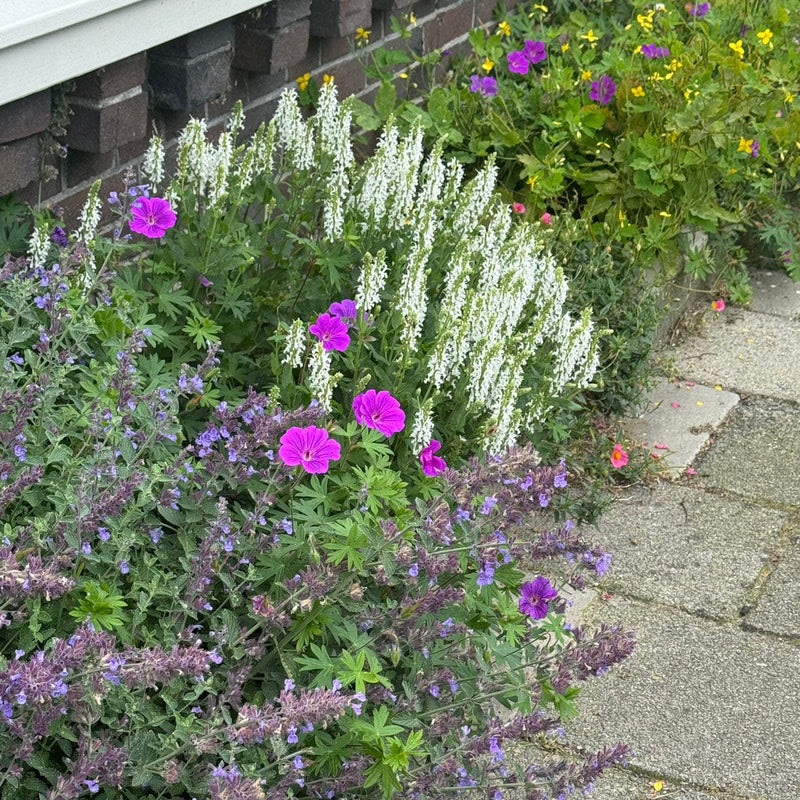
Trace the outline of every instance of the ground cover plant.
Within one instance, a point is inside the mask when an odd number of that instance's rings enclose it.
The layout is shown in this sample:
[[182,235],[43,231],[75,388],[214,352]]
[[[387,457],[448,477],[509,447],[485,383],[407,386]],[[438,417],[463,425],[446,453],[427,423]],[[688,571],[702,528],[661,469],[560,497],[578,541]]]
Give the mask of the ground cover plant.
[[[459,168],[421,150],[421,136],[388,130],[375,156],[356,167],[342,143],[350,143],[349,118],[329,87],[316,118],[303,121],[293,96],[285,96],[275,122],[241,145],[233,139],[241,113],[215,147],[206,143],[201,122],[187,127],[174,180],[165,184],[157,139],[145,164],[149,186],[133,178],[108,199],[120,216],[114,234],[97,234],[102,199],[92,190],[76,232],[39,219],[25,257],[5,257],[0,278],[0,503],[4,523],[0,558],[0,796],[11,798],[439,798],[478,786],[495,800],[517,787],[536,800],[587,790],[604,768],[627,759],[625,745],[610,745],[578,761],[544,756],[533,763],[513,763],[508,745],[558,735],[562,719],[573,715],[580,682],[602,673],[632,652],[632,635],[607,624],[592,632],[566,624],[563,588],[607,570],[611,557],[587,541],[569,519],[554,526],[550,509],[570,479],[566,463],[544,466],[532,446],[513,442],[552,403],[592,379],[595,337],[588,311],[573,319],[563,308],[566,280],[536,245],[535,228],[513,218],[492,190],[492,167],[464,185]],[[470,351],[451,356],[452,330],[440,324],[456,291],[485,332],[513,341],[513,352],[467,329]],[[500,402],[475,390],[487,376],[504,389]],[[406,194],[375,191],[391,177],[408,180]],[[438,388],[430,370],[450,357]],[[423,293],[425,269],[438,279]]]

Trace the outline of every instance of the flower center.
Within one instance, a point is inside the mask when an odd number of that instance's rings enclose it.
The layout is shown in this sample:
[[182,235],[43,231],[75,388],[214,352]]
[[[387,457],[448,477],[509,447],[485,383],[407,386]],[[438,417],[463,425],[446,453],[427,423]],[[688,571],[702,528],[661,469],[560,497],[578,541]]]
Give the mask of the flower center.
[[156,225],[156,219],[155,215],[152,213],[147,215],[146,220],[148,225]]
[[303,452],[302,455],[302,459],[305,461],[311,461],[313,458],[313,454],[310,448],[306,448]]

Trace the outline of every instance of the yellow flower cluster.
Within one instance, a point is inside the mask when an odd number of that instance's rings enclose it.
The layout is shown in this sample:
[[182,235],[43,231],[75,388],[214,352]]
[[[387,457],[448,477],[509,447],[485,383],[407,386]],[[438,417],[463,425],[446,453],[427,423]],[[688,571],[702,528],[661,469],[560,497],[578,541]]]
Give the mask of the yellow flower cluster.
[[311,78],[311,74],[307,72],[295,79],[298,84],[301,91],[306,89]]
[[369,41],[369,37],[371,33],[371,30],[367,30],[362,27],[358,27],[356,30],[355,35],[356,42],[359,44],[367,44]]
[[741,38],[737,42],[728,44],[729,48],[738,55],[740,59],[744,58],[743,42]]
[[772,47],[771,40],[773,36],[773,32],[768,28],[757,33],[757,36],[761,42],[765,46],[769,46],[770,50]]
[[655,12],[652,9],[644,14],[638,14],[636,18],[637,23],[646,31],[651,31],[653,28],[653,17]]
[[588,41],[592,44],[599,41],[599,37],[595,35],[593,29],[590,29],[587,34],[579,36],[580,38]]
[[631,89],[631,94],[635,97],[640,98],[645,96],[645,91],[642,86],[636,86]]
[[744,137],[740,137],[737,152],[745,152],[750,153],[754,140],[752,139],[745,139]]
[[511,36],[511,31],[510,26],[508,22],[504,20],[498,23],[498,29],[503,35],[507,36]]

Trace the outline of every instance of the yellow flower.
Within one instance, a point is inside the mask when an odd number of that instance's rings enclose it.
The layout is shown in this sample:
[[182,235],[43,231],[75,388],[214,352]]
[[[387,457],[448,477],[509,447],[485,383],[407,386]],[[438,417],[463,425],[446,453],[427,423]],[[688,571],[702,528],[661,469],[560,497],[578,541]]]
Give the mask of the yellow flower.
[[311,74],[307,72],[295,79],[298,84],[301,91],[306,89],[311,78]]
[[502,34],[506,36],[510,36],[511,32],[510,26],[508,22],[504,20],[498,23],[498,29]]
[[653,26],[653,20],[654,10],[650,10],[645,14],[638,14],[636,18],[637,22],[643,29],[648,30],[652,30]]
[[417,20],[415,15],[412,11],[409,15],[409,21],[411,25],[416,26],[417,24]]
[[535,184],[536,183],[538,179],[538,175],[534,175],[527,178],[527,182],[530,188],[533,189]]
[[592,43],[596,42],[600,39],[594,33],[593,29],[590,29],[587,34],[579,36],[584,39]]
[[407,79],[409,77],[407,72],[401,72],[400,74],[399,72],[399,77],[403,79]]
[[730,168],[729,173],[731,174],[735,174],[738,170],[735,168]]
[[645,91],[642,86],[638,86],[631,89],[631,94],[635,97],[645,97]]
[[761,40],[762,44],[771,48],[772,48],[770,41],[773,36],[773,32],[768,28],[767,28],[762,31],[757,33],[757,37]]
[[674,72],[678,69],[682,67],[682,62],[677,61],[677,59],[672,59],[672,60],[668,65],[668,69]]
[[661,211],[660,210],[659,215],[665,218],[669,218],[672,216],[669,212],[665,211]]
[[733,43],[729,43],[729,48],[739,55],[740,59],[744,58],[743,42],[740,38],[737,42]]
[[633,54],[639,54],[642,52],[641,47],[641,45],[639,45],[634,49]]
[[482,67],[487,73],[491,71],[495,65],[493,61],[487,56],[483,62]]
[[744,137],[740,137],[737,152],[746,152],[750,154],[754,139],[745,139]]
[[334,76],[326,73],[323,76],[323,84],[325,85],[332,84],[334,81]]
[[547,14],[548,10],[548,7],[542,4],[534,4],[532,8],[540,10]]
[[794,99],[794,95],[790,92],[787,92],[785,95],[784,100],[787,104],[792,103]]
[[371,30],[367,30],[362,27],[357,27],[355,35],[356,40],[363,40],[365,43],[368,42],[370,34],[371,34]]
[[655,793],[656,792],[660,792],[664,787],[664,782],[660,780],[658,780],[653,782],[652,787]]
[[566,42],[562,44],[561,47],[562,52],[566,52],[569,48],[569,44],[570,43]]
[[581,79],[585,81],[591,80],[592,76],[592,71],[590,70],[583,70],[581,74]]

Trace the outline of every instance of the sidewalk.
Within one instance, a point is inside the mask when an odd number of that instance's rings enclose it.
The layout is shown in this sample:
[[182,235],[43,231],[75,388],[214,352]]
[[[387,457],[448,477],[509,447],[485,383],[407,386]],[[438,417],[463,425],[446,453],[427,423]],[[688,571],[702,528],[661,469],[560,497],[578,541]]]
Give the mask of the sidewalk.
[[704,329],[662,355],[673,361],[678,380],[655,387],[648,410],[628,426],[631,436],[650,445],[667,443],[671,479],[625,491],[601,520],[595,540],[615,556],[601,590],[613,595],[607,600],[593,592],[580,598],[582,622],[617,622],[636,631],[638,644],[631,658],[605,676],[587,683],[578,699],[579,717],[567,727],[567,744],[584,750],[624,740],[637,752],[627,770],[615,772],[590,795],[595,800],[715,800],[800,800],[800,286],[781,274],[764,272],[754,275],[755,294],[749,311],[730,307],[718,315],[709,310]]

